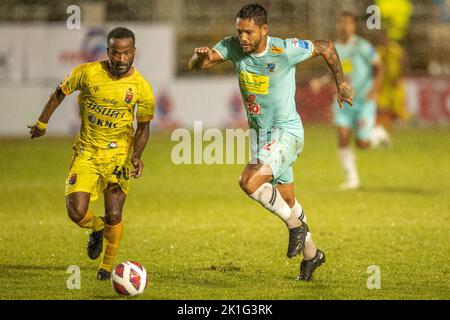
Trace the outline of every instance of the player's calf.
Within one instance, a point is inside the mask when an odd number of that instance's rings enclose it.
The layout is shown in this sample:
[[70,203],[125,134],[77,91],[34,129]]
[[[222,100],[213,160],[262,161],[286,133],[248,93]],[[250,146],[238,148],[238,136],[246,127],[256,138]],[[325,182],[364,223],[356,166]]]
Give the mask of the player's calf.
[[[95,230],[90,234],[87,246],[87,253],[90,259],[94,260],[98,258],[102,252],[103,250],[103,234],[104,226],[101,230],[95,231]],[[98,218],[101,219],[104,224],[104,218]]]
[[297,217],[295,219],[298,224],[298,226],[289,227],[292,213],[291,214],[291,209],[283,199],[280,192],[273,186],[269,183],[265,183],[259,187],[257,191],[250,195],[251,198],[257,201],[268,210],[280,217],[287,225],[289,229],[289,238],[287,256],[291,258],[299,254],[303,250],[308,229],[307,225],[304,223]]

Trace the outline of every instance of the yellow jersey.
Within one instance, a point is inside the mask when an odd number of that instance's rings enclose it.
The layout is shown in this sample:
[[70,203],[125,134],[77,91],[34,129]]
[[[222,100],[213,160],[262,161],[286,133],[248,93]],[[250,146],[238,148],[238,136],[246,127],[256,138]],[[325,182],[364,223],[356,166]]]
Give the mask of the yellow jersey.
[[74,68],[61,84],[61,89],[64,94],[68,95],[75,91],[79,91],[78,102],[80,109],[81,128],[74,145],[75,150],[79,151],[90,150],[94,151],[99,150],[115,149],[122,152],[128,153],[132,145],[134,113],[137,107],[136,117],[138,122],[147,122],[154,118],[154,99],[151,86],[135,68],[131,75],[116,80],[107,69],[106,60],[82,64]]

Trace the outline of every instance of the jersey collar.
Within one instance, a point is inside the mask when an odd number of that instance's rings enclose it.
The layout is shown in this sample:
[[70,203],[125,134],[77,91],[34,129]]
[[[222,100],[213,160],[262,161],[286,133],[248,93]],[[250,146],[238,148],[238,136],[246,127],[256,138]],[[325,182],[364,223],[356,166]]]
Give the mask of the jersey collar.
[[259,53],[255,53],[249,54],[253,57],[261,57],[267,53],[269,48],[269,44],[271,39],[269,35],[267,38],[266,48],[263,52]]

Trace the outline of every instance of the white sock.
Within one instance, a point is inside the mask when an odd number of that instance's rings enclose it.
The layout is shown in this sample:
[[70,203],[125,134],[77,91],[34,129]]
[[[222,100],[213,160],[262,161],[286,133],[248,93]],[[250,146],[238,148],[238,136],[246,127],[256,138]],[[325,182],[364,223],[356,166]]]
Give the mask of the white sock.
[[354,152],[350,146],[346,146],[348,147],[340,147],[339,150],[339,157],[347,179],[347,181],[359,181],[359,178],[356,166],[356,158]]
[[316,256],[317,250],[317,248],[314,243],[312,237],[312,235],[309,231],[306,236],[305,243],[302,253],[303,253],[304,260],[308,260],[307,261],[312,259]]
[[291,214],[291,209],[284,200],[281,195],[279,191],[269,183],[263,183],[253,194],[249,195],[251,198],[259,202],[262,206],[278,216],[285,222],[288,220]]
[[301,206],[297,200],[296,199],[295,204],[291,209],[292,215],[296,217],[296,218],[301,220],[302,222],[307,223],[306,216],[304,213],[302,206]]

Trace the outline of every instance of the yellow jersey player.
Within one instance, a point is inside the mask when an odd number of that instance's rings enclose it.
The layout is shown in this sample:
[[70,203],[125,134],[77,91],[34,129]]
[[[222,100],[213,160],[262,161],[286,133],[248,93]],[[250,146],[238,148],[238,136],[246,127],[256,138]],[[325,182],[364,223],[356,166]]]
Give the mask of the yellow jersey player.
[[[154,113],[154,100],[152,90],[149,84],[133,66],[135,51],[135,36],[131,30],[119,27],[112,30],[107,37],[108,60],[82,64],[74,68],[71,72],[56,89],[49,99],[36,124],[29,126],[32,139],[44,135],[50,117],[66,96],[79,90],[78,101],[80,109],[81,127],[73,147],[74,153],[67,177],[65,192],[67,212],[71,220],[81,227],[94,230],[90,235],[87,248],[88,256],[92,259],[96,259],[102,254],[101,260],[96,279],[103,280],[109,279],[115,257],[123,234],[122,211],[129,187],[129,177],[137,178],[141,176],[144,166],[141,156],[149,138],[149,125]],[[95,216],[89,208],[89,202],[98,198],[98,192],[103,192],[105,207],[105,217]],[[133,137],[133,122],[136,107],[137,127]]]

